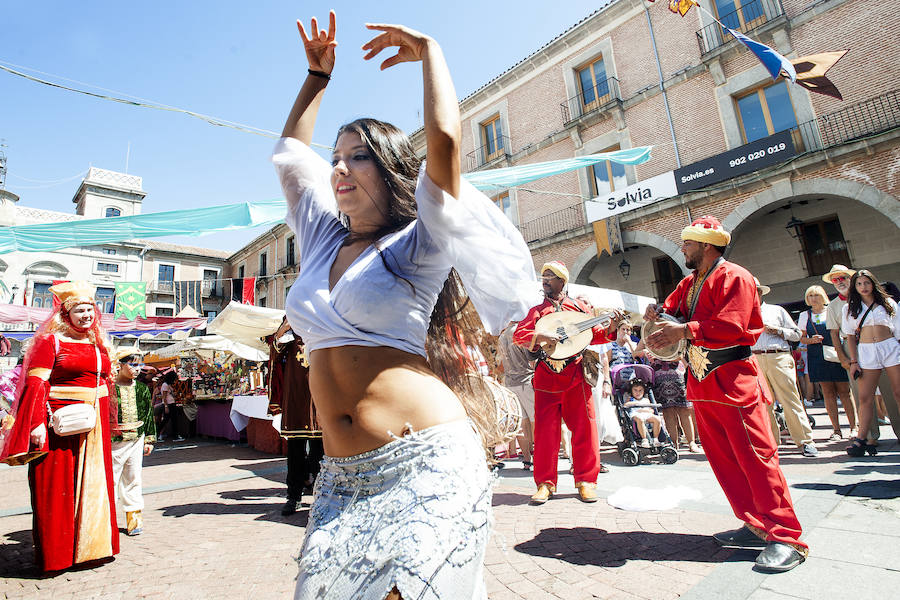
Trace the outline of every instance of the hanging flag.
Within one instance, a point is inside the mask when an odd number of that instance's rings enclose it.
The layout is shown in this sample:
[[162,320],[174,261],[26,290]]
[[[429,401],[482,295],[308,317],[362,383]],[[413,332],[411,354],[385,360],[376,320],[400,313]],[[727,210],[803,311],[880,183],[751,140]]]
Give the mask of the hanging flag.
[[796,83],[811,91],[830,96],[842,101],[842,96],[834,84],[824,75],[850,50],[840,50],[801,57],[790,61],[795,68],[797,76]]
[[610,243],[607,218],[592,222],[598,258],[601,258],[604,251],[609,255],[612,256],[613,252]]
[[242,296],[240,301],[244,304],[255,305],[255,288],[256,278],[243,278],[243,286]]
[[695,4],[694,0],[669,0],[669,10],[674,13],[679,13],[683,18],[687,13]]
[[114,284],[115,286],[115,309],[114,318],[124,317],[130,320],[134,320],[139,316],[146,319],[146,282],[118,282]]
[[201,281],[176,281],[174,290],[175,294],[175,315],[179,314],[185,307],[189,306],[193,308],[197,314],[202,314]]
[[793,64],[783,56],[773,49],[742,34],[727,27],[722,27],[728,32],[747,47],[760,61],[770,74],[775,81],[783,71],[792,82],[796,82],[797,78],[797,74]]
[[231,287],[231,291],[230,300],[236,302],[241,303],[243,296],[243,279],[230,279]]

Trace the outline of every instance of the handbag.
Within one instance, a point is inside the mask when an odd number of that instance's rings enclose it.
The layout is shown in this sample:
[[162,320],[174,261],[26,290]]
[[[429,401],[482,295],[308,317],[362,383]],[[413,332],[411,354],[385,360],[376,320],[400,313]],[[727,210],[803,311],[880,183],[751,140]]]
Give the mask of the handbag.
[[[57,435],[64,436],[80,434],[90,431],[95,427],[97,415],[93,405],[81,402],[62,407],[56,411],[51,413],[50,422],[50,427],[55,431]],[[49,402],[48,404],[48,411],[50,411]]]
[[583,353],[581,365],[582,367],[584,378],[590,387],[594,387],[598,384],[600,370],[599,365],[600,361],[598,353],[594,350],[586,349]]
[[[826,344],[823,339],[822,345],[823,355],[824,360],[829,362],[840,363],[839,357],[835,348],[833,345]],[[816,335],[817,331],[814,326],[811,310],[808,310],[807,333],[808,336]]]
[[90,403],[82,402],[67,405],[53,412],[48,400],[47,407],[49,417],[49,426],[60,436],[76,435],[92,431],[96,425],[97,415],[94,406],[97,399],[97,391],[100,381],[101,360],[99,349],[95,346],[97,365],[97,382],[96,380],[94,402]]

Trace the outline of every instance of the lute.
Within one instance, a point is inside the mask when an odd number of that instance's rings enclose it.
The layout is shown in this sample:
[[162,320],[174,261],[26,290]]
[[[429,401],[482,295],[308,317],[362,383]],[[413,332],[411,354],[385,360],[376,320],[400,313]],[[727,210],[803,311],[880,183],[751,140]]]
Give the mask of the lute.
[[535,325],[535,333],[556,336],[559,340],[549,357],[556,360],[567,359],[580,353],[590,344],[593,337],[592,328],[597,325],[607,323],[615,316],[617,311],[604,312],[597,316],[585,319],[588,315],[582,312],[570,311],[562,311],[548,314],[540,318]]

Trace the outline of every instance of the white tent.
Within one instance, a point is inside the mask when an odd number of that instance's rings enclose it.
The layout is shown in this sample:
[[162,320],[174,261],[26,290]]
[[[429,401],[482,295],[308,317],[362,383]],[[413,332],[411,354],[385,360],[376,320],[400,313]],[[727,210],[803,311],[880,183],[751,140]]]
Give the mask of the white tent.
[[188,338],[160,349],[153,353],[160,357],[167,357],[176,356],[188,352],[195,352],[206,358],[210,359],[215,351],[228,352],[240,358],[253,361],[268,361],[268,352],[231,340],[219,335],[208,335]]
[[251,347],[263,352],[268,356],[269,347],[260,339],[274,333],[281,324],[285,314],[283,310],[247,305],[231,301],[226,308],[209,323],[207,331],[212,334],[216,334],[235,342]]

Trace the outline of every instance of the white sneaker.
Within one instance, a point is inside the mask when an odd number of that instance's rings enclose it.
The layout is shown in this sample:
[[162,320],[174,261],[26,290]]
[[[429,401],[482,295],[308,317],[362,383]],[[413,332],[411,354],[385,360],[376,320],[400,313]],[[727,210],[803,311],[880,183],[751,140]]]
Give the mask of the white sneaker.
[[659,446],[660,444],[660,442],[658,438],[653,438],[652,442],[652,446],[655,447]]
[[650,446],[649,440],[645,438],[643,440],[642,438],[641,444],[640,444],[642,448],[649,448]]

